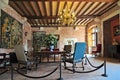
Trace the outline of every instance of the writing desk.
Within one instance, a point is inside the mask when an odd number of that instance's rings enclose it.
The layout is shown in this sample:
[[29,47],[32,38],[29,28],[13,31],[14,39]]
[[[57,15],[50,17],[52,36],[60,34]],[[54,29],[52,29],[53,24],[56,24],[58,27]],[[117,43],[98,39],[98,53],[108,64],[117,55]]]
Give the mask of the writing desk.
[[47,62],[51,62],[49,59],[50,54],[51,55],[55,56],[53,57],[54,61],[52,62],[56,62],[56,58],[55,57],[56,55],[60,55],[65,53],[65,51],[39,51],[41,52],[36,52],[35,55],[40,57],[40,62],[42,62],[42,59],[45,55],[47,58]]

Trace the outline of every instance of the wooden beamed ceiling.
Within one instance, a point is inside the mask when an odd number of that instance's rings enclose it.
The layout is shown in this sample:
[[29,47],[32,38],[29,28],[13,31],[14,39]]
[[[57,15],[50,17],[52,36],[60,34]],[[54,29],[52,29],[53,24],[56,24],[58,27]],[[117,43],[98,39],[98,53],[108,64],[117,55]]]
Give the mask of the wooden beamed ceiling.
[[76,17],[77,17],[77,18],[73,26],[83,25],[87,25],[89,23],[94,20],[94,18],[98,17],[102,15],[114,7],[117,6],[117,1],[119,0],[9,0],[9,5],[19,13],[22,17],[26,17],[28,22],[29,22],[32,27],[66,27],[57,23],[57,19],[60,12],[67,7],[72,11],[70,12],[74,12]]

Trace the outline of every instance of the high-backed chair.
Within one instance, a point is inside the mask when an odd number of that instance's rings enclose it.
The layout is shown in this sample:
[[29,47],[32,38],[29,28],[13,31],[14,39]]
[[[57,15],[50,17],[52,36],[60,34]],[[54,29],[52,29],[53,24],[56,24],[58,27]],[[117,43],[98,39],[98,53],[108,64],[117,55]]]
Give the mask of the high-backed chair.
[[92,47],[92,54],[96,56],[97,56],[97,53],[101,53],[101,44],[97,44],[96,46]]
[[74,54],[73,52],[73,57],[71,58],[64,58],[63,62],[64,62],[65,69],[69,68],[66,66],[66,63],[71,63],[72,65],[73,71],[74,73],[76,64],[77,63],[81,62],[82,63],[82,67],[84,71],[83,61],[84,55],[86,51],[86,43],[84,42],[76,42],[75,45]]
[[22,45],[15,45],[15,47],[14,47],[17,58],[18,62],[18,69],[22,68],[20,67],[21,63],[23,65],[25,65],[26,71],[27,74],[27,70],[30,69],[28,68],[34,66],[35,65],[36,70],[37,68],[37,59],[38,58],[34,59],[29,60],[31,59],[28,60],[26,53],[25,55],[24,46]]
[[64,50],[66,53],[64,55],[69,58],[72,54],[71,52],[72,48],[72,45],[64,45]]

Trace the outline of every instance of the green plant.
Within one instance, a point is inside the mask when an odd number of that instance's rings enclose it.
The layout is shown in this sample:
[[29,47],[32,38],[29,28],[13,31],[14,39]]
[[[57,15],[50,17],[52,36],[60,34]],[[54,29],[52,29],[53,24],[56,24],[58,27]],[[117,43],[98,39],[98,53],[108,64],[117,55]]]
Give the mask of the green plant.
[[50,35],[46,35],[45,42],[46,40],[46,44],[49,48],[50,45],[52,45],[56,46],[57,43],[57,39],[55,35],[53,34],[48,34]]

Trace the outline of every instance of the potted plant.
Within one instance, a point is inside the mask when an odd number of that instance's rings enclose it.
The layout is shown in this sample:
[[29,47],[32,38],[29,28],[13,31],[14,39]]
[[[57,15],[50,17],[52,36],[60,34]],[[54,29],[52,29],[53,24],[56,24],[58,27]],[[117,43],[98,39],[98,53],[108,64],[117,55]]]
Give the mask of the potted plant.
[[55,35],[53,34],[48,34],[50,35],[46,35],[45,41],[48,48],[52,51],[57,43],[57,39]]

